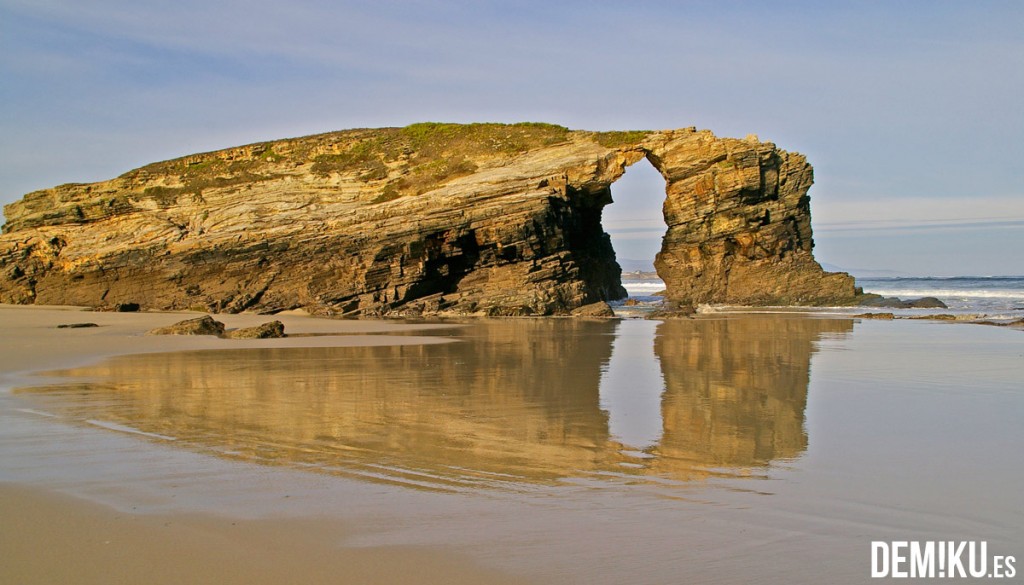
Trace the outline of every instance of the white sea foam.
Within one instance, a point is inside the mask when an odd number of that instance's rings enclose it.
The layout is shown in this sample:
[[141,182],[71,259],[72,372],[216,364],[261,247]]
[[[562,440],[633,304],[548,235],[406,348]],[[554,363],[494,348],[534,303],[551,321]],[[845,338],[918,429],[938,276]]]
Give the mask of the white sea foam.
[[665,283],[659,280],[660,281],[623,281],[622,284],[625,289],[632,295],[641,294],[649,294],[665,290]]
[[937,297],[966,298],[1018,299],[1024,302],[1024,291],[1016,290],[1000,290],[996,289],[980,290],[964,290],[952,289],[906,288],[895,289],[873,288],[866,288],[865,291],[885,296],[910,297],[930,296]]

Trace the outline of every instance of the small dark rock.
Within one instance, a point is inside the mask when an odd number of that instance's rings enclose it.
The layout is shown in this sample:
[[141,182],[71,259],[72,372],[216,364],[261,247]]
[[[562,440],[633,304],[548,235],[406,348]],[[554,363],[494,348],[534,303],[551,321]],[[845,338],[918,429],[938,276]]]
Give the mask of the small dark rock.
[[861,299],[858,304],[865,307],[886,308],[909,308],[909,304],[899,298],[893,297],[869,296],[869,297]]
[[865,295],[860,300],[858,304],[865,307],[905,309],[912,308],[948,308],[946,304],[934,297],[924,297],[919,299],[909,300],[902,300],[896,297],[884,297],[876,295]]
[[259,339],[282,338],[286,336],[284,332],[284,326],[282,322],[276,320],[254,327],[239,329],[225,333],[223,337],[235,339]]
[[137,303],[130,302],[128,303],[119,303],[114,306],[114,312],[138,312],[140,309],[140,305]]
[[61,329],[72,328],[89,328],[98,327],[99,325],[95,323],[85,322],[87,323],[80,323],[60,324],[56,327]]
[[645,319],[654,320],[676,319],[691,318],[696,312],[696,308],[688,305],[682,305],[684,306],[667,307],[663,309],[653,311],[646,316]]
[[152,335],[213,335],[218,336],[223,335],[225,329],[225,325],[209,316],[204,316],[199,318],[182,321],[170,326],[151,330],[148,333]]
[[575,309],[571,312],[571,316],[582,317],[598,317],[602,318],[613,317],[615,316],[614,312],[608,303],[603,301],[598,302],[582,306]]
[[909,304],[910,308],[939,308],[944,309],[949,307],[945,303],[934,297],[924,297],[922,298],[906,301]]

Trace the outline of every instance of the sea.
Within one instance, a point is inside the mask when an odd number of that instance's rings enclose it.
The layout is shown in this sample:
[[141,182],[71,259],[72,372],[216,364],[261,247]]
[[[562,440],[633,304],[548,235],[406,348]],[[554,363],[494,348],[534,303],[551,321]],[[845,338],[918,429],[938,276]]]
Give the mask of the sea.
[[1024,316],[1024,276],[959,276],[957,277],[905,277],[857,278],[857,284],[867,292],[904,299],[911,299],[929,296],[937,298],[954,310],[992,314],[1016,313]]
[[[897,297],[904,300],[925,297],[934,297],[944,302],[952,312],[984,315],[993,318],[1024,318],[1024,276],[958,276],[954,277],[887,277],[857,278],[856,283],[867,293],[873,293],[888,297]],[[654,302],[661,298],[655,294],[665,289],[665,284],[657,278],[623,279],[623,284],[630,297],[642,302]]]

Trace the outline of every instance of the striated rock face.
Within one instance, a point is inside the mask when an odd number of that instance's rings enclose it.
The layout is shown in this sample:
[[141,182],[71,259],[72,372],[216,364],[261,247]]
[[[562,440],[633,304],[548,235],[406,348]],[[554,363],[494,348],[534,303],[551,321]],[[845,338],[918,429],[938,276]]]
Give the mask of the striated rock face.
[[5,208],[6,223],[0,241],[0,302],[105,306],[137,302],[145,308],[273,312],[300,307],[321,314],[372,315],[450,314],[517,315],[566,314],[580,306],[625,297],[610,241],[601,226],[601,209],[611,201],[610,186],[627,167],[645,157],[666,177],[666,236],[655,266],[667,285],[667,298],[680,303],[821,304],[848,302],[854,297],[853,279],[846,274],[826,274],[813,259],[808,193],[813,172],[804,157],[755,140],[721,139],[704,130],[587,133],[544,124],[417,124],[409,127],[346,131],[239,147],[150,165],[102,183],[65,185],[32,193]]
[[201,317],[182,321],[169,326],[155,329],[148,332],[149,335],[207,335],[220,336],[224,334],[225,328],[224,324],[208,316]]
[[269,339],[282,338],[286,337],[284,325],[281,321],[275,320],[258,326],[238,329],[224,333],[223,336],[230,339]]

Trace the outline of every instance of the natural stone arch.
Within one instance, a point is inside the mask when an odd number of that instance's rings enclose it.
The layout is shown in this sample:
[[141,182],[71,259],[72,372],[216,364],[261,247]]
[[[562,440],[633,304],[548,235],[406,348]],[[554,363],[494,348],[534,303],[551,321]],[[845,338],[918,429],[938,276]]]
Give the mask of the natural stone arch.
[[61,186],[32,193],[5,208],[4,234],[0,237],[0,302],[107,306],[135,302],[147,308],[271,312],[301,307],[315,313],[361,315],[453,314],[512,315],[565,314],[580,306],[624,296],[611,244],[600,223],[601,209],[611,200],[610,185],[632,164],[646,157],[666,180],[666,235],[655,265],[671,301],[683,304],[714,302],[741,304],[829,304],[853,301],[855,290],[848,274],[826,274],[812,258],[808,192],[813,176],[805,158],[753,138],[732,140],[694,129],[596,133],[543,124],[421,124],[403,128],[360,129],[244,146],[152,164],[98,184]]
[[666,284],[666,298],[679,304],[720,303],[755,305],[814,305],[847,303],[856,295],[852,278],[845,274],[826,273],[813,258],[809,189],[813,182],[813,170],[803,155],[783,151],[753,135],[741,140],[715,137],[711,132],[686,129],[653,133],[636,145],[621,152],[621,166],[607,176],[613,184],[630,166],[645,158],[666,179],[663,217],[667,229],[654,265],[659,276]]

